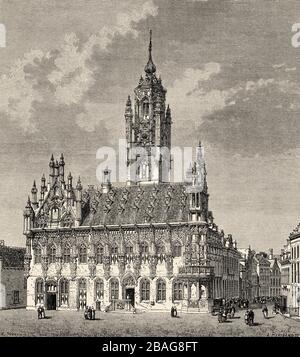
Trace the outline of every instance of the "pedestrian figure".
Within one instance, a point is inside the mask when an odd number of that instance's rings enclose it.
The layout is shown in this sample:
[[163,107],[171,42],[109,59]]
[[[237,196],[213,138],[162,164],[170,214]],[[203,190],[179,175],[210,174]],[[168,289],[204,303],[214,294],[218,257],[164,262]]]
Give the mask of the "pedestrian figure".
[[84,318],[87,319],[88,319],[88,308],[86,305],[84,313]]
[[249,325],[253,326],[254,322],[254,311],[251,309],[249,312]]
[[266,304],[264,304],[262,309],[262,313],[263,313],[265,319],[269,318],[268,317],[268,309]]
[[172,306],[171,309],[171,317],[174,317],[174,306]]
[[178,307],[174,306],[174,317],[177,317],[177,308]]
[[92,320],[95,320],[95,310],[93,306],[92,306],[91,310],[91,314]]
[[38,319],[41,319],[42,318],[41,311],[41,305],[39,305],[37,311],[38,315]]

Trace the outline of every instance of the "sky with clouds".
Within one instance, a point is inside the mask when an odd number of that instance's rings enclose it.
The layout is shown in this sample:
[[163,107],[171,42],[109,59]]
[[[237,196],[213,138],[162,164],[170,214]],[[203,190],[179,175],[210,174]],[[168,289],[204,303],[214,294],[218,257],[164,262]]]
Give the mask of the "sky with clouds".
[[257,250],[273,247],[278,251],[300,218],[300,192],[299,188],[300,166],[300,81],[299,64],[300,50],[291,45],[293,23],[300,22],[300,2],[296,0],[96,0],[59,1],[31,0],[0,0],[0,23],[4,24],[7,32],[6,47],[0,49],[0,177],[1,181],[0,230],[8,245],[25,245],[22,233],[22,211],[34,178],[38,181],[43,173],[48,174],[48,164],[52,151],[57,158],[62,151],[65,155],[66,169],[76,177],[80,175],[84,185],[97,184],[96,169],[99,162],[96,158],[97,148],[106,145],[116,146],[119,139],[124,137],[124,109],[127,95],[132,93],[146,64],[149,27],[153,32],[153,58],[167,91],[167,100],[171,107],[173,120],[173,144],[184,146],[196,145],[200,138],[205,148],[211,208],[218,226],[237,238],[240,248],[250,245]]

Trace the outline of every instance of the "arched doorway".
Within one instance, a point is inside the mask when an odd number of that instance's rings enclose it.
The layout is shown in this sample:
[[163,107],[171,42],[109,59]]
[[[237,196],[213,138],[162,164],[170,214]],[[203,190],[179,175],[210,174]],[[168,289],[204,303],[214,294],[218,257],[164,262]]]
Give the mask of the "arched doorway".
[[47,310],[56,310],[57,304],[57,283],[58,282],[50,280],[52,281],[47,281],[45,286],[46,288],[46,306]]
[[130,274],[124,277],[122,281],[123,299],[130,300],[131,305],[134,306],[135,304],[135,291],[136,281],[134,277]]

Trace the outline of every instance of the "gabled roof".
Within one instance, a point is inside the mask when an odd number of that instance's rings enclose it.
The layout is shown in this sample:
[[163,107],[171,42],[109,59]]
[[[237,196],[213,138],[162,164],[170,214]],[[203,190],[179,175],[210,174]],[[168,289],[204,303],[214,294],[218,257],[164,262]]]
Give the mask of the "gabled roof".
[[24,257],[26,250],[25,248],[13,247],[4,246],[0,246],[0,257],[2,260],[4,269],[5,268],[23,268],[24,266]]
[[152,222],[158,223],[179,222],[188,221],[188,215],[189,209],[186,188],[185,184],[177,184],[139,185],[119,187],[113,187],[108,193],[104,193],[99,189],[92,188],[84,192],[83,196],[86,203],[85,205],[82,226],[91,226],[117,224],[132,224]]

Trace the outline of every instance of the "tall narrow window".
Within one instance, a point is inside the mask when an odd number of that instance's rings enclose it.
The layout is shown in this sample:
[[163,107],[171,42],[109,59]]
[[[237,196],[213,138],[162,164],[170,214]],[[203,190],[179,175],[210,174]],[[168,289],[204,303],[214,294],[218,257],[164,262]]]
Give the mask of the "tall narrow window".
[[69,284],[68,280],[64,279],[62,279],[60,283],[60,305],[63,306],[68,306],[69,304]]
[[37,305],[45,303],[44,302],[44,284],[42,279],[37,279],[36,284],[36,303]]
[[15,304],[19,304],[20,302],[19,292],[18,290],[14,290],[13,293],[13,303]]
[[181,255],[181,246],[180,242],[176,242],[174,245],[174,257],[180,257]]
[[159,244],[158,244],[156,249],[157,253],[157,255],[160,255],[165,253],[165,248],[163,244],[161,243]]
[[96,256],[96,263],[98,264],[102,264],[103,260],[103,251],[104,253],[103,247],[104,246],[100,245],[97,247]]
[[149,104],[146,100],[143,104],[143,115],[145,116],[149,115]]
[[150,283],[148,279],[143,279],[141,282],[141,301],[147,300],[146,301],[150,300]]
[[117,299],[119,298],[119,284],[118,280],[114,279],[112,281],[111,279],[110,286],[110,300]]
[[85,245],[83,245],[80,247],[79,254],[79,263],[83,264],[86,263],[87,263],[87,249]]
[[67,244],[64,248],[63,261],[65,263],[70,263],[70,248]]
[[50,263],[55,263],[56,259],[56,249],[53,245],[50,249],[49,262]]
[[99,279],[98,278],[95,282],[95,300],[98,301],[102,300],[104,296],[104,285],[103,280]]
[[111,249],[112,255],[117,255],[118,253],[118,246],[117,245],[113,245]]
[[133,254],[133,246],[132,245],[128,245],[127,247],[126,245],[126,254],[129,255]]
[[87,293],[86,280],[82,278],[82,279],[79,280],[79,292],[78,299],[79,299],[78,303],[79,309],[85,309],[85,308],[87,304]]
[[166,286],[165,282],[161,279],[160,278],[157,282],[157,301],[165,301],[166,299]]
[[176,300],[182,300],[183,298],[183,284],[180,282],[175,282],[173,286],[173,299]]
[[37,264],[41,263],[41,256],[42,256],[41,252],[41,248],[42,247],[38,246],[34,249],[34,263]]
[[149,248],[147,243],[146,242],[142,242],[141,245],[141,253],[144,254],[148,254],[149,252]]

